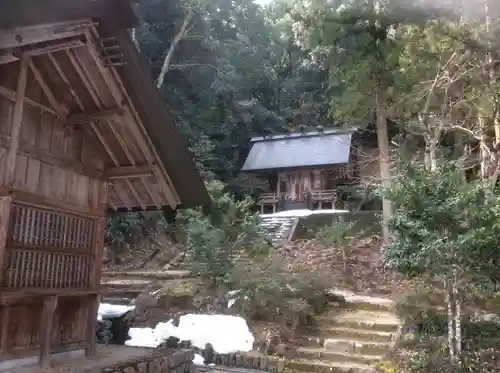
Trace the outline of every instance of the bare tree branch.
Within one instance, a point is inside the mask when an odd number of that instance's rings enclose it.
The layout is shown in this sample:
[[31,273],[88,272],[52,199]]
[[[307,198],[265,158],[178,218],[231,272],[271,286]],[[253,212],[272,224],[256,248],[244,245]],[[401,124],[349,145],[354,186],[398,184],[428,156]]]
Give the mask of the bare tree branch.
[[174,53],[178,44],[181,40],[186,38],[190,28],[188,28],[193,17],[194,13],[190,8],[186,14],[184,18],[178,33],[173,38],[164,60],[160,73],[157,79],[157,88],[159,89],[162,87],[165,77],[169,70]]

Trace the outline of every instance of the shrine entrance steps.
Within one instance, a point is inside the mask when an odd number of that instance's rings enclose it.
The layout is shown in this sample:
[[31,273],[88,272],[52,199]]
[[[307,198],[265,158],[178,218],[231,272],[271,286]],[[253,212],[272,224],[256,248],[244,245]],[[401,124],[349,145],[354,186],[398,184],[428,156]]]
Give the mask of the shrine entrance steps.
[[316,318],[315,326],[302,333],[298,350],[298,357],[292,360],[287,364],[287,368],[294,371],[321,373],[368,373],[375,372],[374,366],[390,351],[391,346],[399,327],[399,321],[392,309],[393,303],[386,299],[359,296],[352,294],[346,294],[347,308],[329,312]]

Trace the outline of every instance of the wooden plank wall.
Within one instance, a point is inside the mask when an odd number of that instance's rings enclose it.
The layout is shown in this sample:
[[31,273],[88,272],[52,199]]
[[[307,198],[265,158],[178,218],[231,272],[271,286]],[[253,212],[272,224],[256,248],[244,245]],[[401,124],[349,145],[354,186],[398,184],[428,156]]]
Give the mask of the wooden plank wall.
[[[25,105],[24,110],[19,149],[13,188],[56,200],[78,208],[83,211],[99,213],[101,197],[100,193],[104,181],[98,179],[98,171],[104,168],[92,144],[93,140],[86,132],[72,130],[53,114],[29,105]],[[4,184],[3,178],[4,174],[5,160],[10,138],[10,120],[15,103],[1,96],[0,98],[0,185]],[[15,70],[16,65],[9,64],[4,66],[0,69],[0,84],[15,91],[13,78],[17,78],[18,72],[2,70]],[[33,101],[44,102],[44,97],[40,87],[36,85],[34,77],[29,74],[27,94]]]
[[[87,131],[75,131],[65,127],[64,122],[52,113],[35,105],[24,105],[21,133],[13,185],[6,185],[5,174],[6,155],[9,148],[14,101],[0,95],[0,196],[11,196],[13,201],[4,259],[0,291],[0,360],[19,357],[47,354],[46,342],[39,340],[43,334],[41,326],[46,324],[47,297],[42,292],[50,290],[50,296],[56,295],[57,307],[54,314],[48,316],[53,327],[48,332],[49,348],[51,352],[60,352],[82,348],[89,348],[89,320],[96,317],[89,312],[95,309],[96,295],[99,283],[101,249],[106,195],[106,184],[101,175],[103,164],[94,145],[97,141],[90,137]],[[20,64],[8,64],[0,67],[0,85],[15,93]],[[50,106],[31,71],[28,76],[27,96],[29,100]],[[15,297],[16,293],[22,294],[29,287],[32,295]],[[95,291],[77,293],[90,288]],[[40,290],[40,295],[34,296],[36,290]],[[6,294],[12,297],[5,301]]]

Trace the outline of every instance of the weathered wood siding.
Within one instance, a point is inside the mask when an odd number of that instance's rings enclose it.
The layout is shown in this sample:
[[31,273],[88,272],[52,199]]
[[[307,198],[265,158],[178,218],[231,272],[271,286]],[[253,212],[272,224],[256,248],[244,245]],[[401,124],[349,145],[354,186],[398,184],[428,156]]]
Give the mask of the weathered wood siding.
[[[43,319],[45,297],[57,295],[58,299],[50,333],[50,352],[60,352],[87,347],[87,320],[92,309],[89,305],[89,295],[98,292],[100,267],[95,259],[100,260],[99,246],[102,242],[102,223],[106,200],[106,184],[100,173],[104,165],[99,156],[98,142],[83,131],[76,131],[65,127],[64,123],[54,114],[34,105],[25,104],[13,183],[9,186],[5,177],[6,156],[9,148],[14,101],[0,95],[0,195],[12,198],[3,264],[3,276],[0,280],[0,360],[11,358],[37,355],[41,347],[40,334],[41,326],[47,321]],[[8,64],[0,67],[0,86],[14,92],[20,64]],[[27,98],[32,101],[48,105],[46,98],[31,71],[28,77]]]
[[[103,169],[103,165],[98,156],[100,149],[95,145],[99,143],[83,131],[75,131],[68,127],[53,114],[29,105],[25,105],[24,109],[20,141],[16,164],[15,178],[13,188],[68,203],[68,207],[77,207],[83,211],[96,212],[101,212],[103,181],[98,179],[98,170]],[[5,158],[9,144],[11,130],[10,125],[14,102],[0,96],[0,185],[4,185],[4,176]],[[15,81],[18,75],[17,68],[20,64],[8,64],[0,67],[0,84],[15,91]],[[44,95],[30,72],[28,79],[27,96],[37,102],[44,102]]]

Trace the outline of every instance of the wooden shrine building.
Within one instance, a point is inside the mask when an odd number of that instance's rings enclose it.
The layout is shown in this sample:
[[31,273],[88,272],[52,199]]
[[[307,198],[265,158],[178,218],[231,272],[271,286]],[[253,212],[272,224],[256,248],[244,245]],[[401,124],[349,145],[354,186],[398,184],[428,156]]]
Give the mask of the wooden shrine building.
[[339,189],[347,185],[354,185],[359,184],[363,175],[378,174],[378,163],[372,161],[376,158],[373,138],[362,137],[356,129],[325,129],[320,131],[299,132],[265,137],[251,138],[251,149],[242,169],[243,172],[256,173],[269,177],[271,192],[261,195],[258,201],[262,212],[296,209],[334,209],[340,198]]
[[129,29],[136,26],[137,21],[129,0],[0,0],[3,13],[0,20],[0,363],[13,359],[38,357],[41,365],[48,365],[51,354],[84,349],[89,356],[95,352],[95,326],[99,295],[106,211],[160,209],[209,204],[209,197],[189,152],[153,83],[146,63],[142,60],[129,35]]

